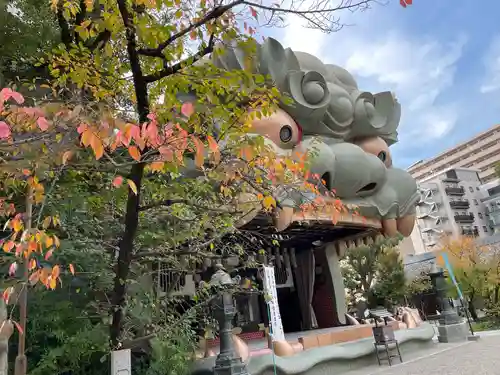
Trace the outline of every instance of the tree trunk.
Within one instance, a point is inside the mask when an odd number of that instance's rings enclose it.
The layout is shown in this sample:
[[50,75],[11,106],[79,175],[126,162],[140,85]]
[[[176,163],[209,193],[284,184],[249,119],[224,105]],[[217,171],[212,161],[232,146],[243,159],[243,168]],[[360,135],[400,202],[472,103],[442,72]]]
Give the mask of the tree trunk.
[[[124,228],[124,232],[119,245],[119,252],[115,272],[114,284],[112,298],[112,322],[110,326],[110,339],[113,350],[118,347],[121,339],[123,316],[123,310],[126,300],[126,285],[132,260],[134,241],[139,221],[140,194],[145,165],[141,162],[132,166],[130,174],[130,178],[136,186],[137,190],[137,195],[129,188],[128,198],[126,208]],[[147,84],[144,80],[140,64],[139,56],[137,51],[136,36],[135,28],[133,24],[133,18],[129,11],[126,0],[118,0],[117,3],[126,29],[127,49],[133,80],[137,103],[137,109],[140,123],[146,122],[149,111],[149,106]]]
[[494,291],[494,303],[497,304],[498,304],[499,300],[500,289],[500,285],[496,285]]
[[118,257],[115,272],[114,285],[112,297],[112,322],[110,328],[110,338],[113,348],[117,347],[120,341],[123,317],[123,310],[126,300],[126,286],[127,280],[130,270],[133,252],[133,244],[138,225],[138,218],[140,198],[139,194],[144,170],[144,164],[135,164],[131,170],[131,179],[137,187],[137,195],[130,190],[127,202],[124,233],[120,243]]

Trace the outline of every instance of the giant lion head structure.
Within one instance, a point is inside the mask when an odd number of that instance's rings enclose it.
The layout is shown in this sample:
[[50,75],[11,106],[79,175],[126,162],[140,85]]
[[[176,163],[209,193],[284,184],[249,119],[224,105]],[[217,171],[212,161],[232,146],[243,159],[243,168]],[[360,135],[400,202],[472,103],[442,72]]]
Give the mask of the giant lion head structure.
[[[400,121],[401,107],[393,93],[387,91],[374,94],[359,89],[355,80],[349,72],[339,66],[324,63],[313,55],[284,48],[278,41],[268,38],[257,50],[254,66],[255,72],[271,77],[275,85],[287,99],[282,102],[279,110],[270,116],[254,121],[251,131],[265,137],[278,153],[289,153],[294,150],[305,151],[314,147],[316,156],[311,160],[311,172],[322,177],[327,189],[332,190],[344,203],[359,206],[360,213],[366,217],[380,219],[386,235],[395,235],[399,232],[405,236],[410,235],[415,221],[415,207],[419,198],[416,182],[406,171],[393,167],[389,146],[397,142],[397,129]],[[213,56],[212,61],[219,68],[230,70],[243,69],[247,56],[239,48],[228,48],[224,54]],[[282,201],[293,202],[290,198]],[[281,223],[281,228],[288,223]],[[295,203],[291,203],[292,210]]]

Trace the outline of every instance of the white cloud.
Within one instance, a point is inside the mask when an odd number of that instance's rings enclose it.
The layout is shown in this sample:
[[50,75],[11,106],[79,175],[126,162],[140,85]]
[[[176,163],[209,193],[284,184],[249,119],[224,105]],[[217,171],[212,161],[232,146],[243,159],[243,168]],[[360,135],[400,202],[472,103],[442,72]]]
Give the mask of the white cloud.
[[480,92],[484,94],[500,90],[500,36],[497,36],[492,42],[484,59],[485,69],[486,67],[486,72],[483,83],[480,88]]
[[[295,50],[313,53],[324,61],[342,66],[355,76],[361,89],[373,91],[394,91],[402,104],[403,115],[400,127],[401,141],[423,135],[436,139],[443,137],[451,131],[459,117],[457,113],[459,108],[452,103],[440,103],[440,96],[454,84],[456,64],[461,57],[467,39],[464,35],[458,36],[455,40],[442,42],[425,36],[409,36],[399,29],[396,20],[387,19],[388,13],[381,14],[374,9],[361,13],[347,13],[343,20],[349,24],[352,18],[358,25],[346,28],[337,33],[327,35],[316,30],[304,29],[296,22],[289,22],[291,26],[286,29],[283,44]],[[500,58],[498,61],[500,86]]]

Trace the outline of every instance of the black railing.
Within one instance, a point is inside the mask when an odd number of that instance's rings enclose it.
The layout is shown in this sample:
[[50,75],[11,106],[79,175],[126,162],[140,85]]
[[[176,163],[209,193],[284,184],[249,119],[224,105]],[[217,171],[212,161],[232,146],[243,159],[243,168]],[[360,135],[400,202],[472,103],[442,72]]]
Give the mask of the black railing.
[[479,237],[479,233],[478,229],[462,229],[462,235],[469,236]]
[[474,220],[474,215],[471,213],[467,214],[462,214],[454,215],[455,221],[456,222],[466,223],[475,221]]
[[464,195],[465,193],[465,192],[464,188],[460,186],[461,187],[446,187],[445,190],[446,194],[449,195]]
[[461,209],[465,209],[470,207],[470,202],[466,200],[458,200],[456,201],[450,201],[450,206],[453,208]]

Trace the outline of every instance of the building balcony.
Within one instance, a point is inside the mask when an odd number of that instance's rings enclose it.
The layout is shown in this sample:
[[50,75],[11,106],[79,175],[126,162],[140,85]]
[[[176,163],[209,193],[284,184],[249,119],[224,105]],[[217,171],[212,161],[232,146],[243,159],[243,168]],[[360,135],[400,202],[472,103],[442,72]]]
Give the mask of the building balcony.
[[474,215],[471,213],[467,214],[462,214],[454,215],[455,222],[460,223],[470,223],[474,222]]
[[469,236],[477,237],[479,236],[479,232],[478,229],[462,229],[461,231],[462,235]]
[[449,195],[454,195],[461,196],[465,194],[465,191],[463,187],[459,186],[460,187],[446,187],[445,190],[446,194]]
[[468,209],[470,206],[470,202],[466,200],[458,200],[454,201],[450,201],[450,206],[455,209]]
[[452,183],[456,183],[460,182],[460,179],[459,178],[446,177],[441,180],[444,182]]

